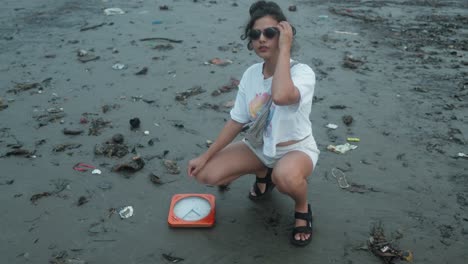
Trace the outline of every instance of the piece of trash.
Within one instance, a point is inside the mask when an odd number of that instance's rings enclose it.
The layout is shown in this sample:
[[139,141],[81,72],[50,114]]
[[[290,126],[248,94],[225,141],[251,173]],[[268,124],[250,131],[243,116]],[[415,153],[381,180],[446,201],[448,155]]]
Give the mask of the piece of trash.
[[116,135],[115,133],[112,137],[112,141],[117,144],[122,144],[124,141],[124,136],[122,134],[118,133]]
[[297,7],[294,5],[290,5],[288,8],[288,9],[290,12],[294,12],[297,11]]
[[350,143],[344,143],[346,144],[338,145],[329,145],[327,146],[327,150],[337,153],[342,154],[344,154],[349,151],[352,150],[356,149],[359,146],[348,144]]
[[88,164],[82,163],[78,163],[74,165],[73,168],[76,171],[84,172],[89,170],[90,169],[97,169],[93,166]]
[[[107,24],[108,23],[101,23],[99,24],[90,26],[86,26],[81,28],[80,31],[85,31],[98,28],[103,26]],[[54,56],[55,58],[55,55]]]
[[67,143],[63,144],[55,145],[53,149],[54,152],[62,152],[66,150],[69,150],[78,148],[82,146],[81,144],[77,143]]
[[116,70],[121,70],[126,68],[126,65],[124,64],[118,63],[116,64],[115,64],[111,67]]
[[325,126],[328,128],[333,129],[333,130],[338,128],[338,125],[330,123]]
[[214,58],[205,63],[206,64],[216,65],[221,66],[226,66],[233,63],[231,60],[227,59]]
[[182,40],[177,40],[168,38],[158,37],[152,37],[148,38],[143,38],[139,40],[142,41],[151,41],[158,40],[167,41],[173,43],[181,43],[184,41]]
[[164,23],[160,20],[155,20],[151,22],[153,23],[151,24],[156,25]]
[[364,64],[364,62],[362,59],[356,58],[351,55],[346,55],[343,60],[343,66],[350,69],[356,69],[360,66]]
[[139,118],[133,118],[129,120],[129,122],[132,130],[133,129],[138,129],[140,127],[140,123],[141,123]]
[[209,147],[213,144],[213,141],[211,140],[206,140],[206,146]]
[[464,158],[468,158],[468,154],[462,153],[461,152],[457,154],[457,157]]
[[360,142],[360,138],[352,137],[348,137],[347,140],[349,142]]
[[94,169],[92,172],[92,174],[99,174],[100,175],[102,173],[101,170],[97,169]]
[[148,131],[144,131],[145,136],[146,135],[149,135],[151,133]]
[[159,8],[160,10],[164,10],[165,11],[169,10],[169,7],[166,5],[160,5]]
[[63,134],[68,135],[79,135],[83,133],[85,131],[81,129],[74,129],[64,128],[63,130]]
[[121,218],[121,219],[125,219],[129,218],[133,216],[134,210],[132,206],[128,206],[121,208],[118,213]]
[[338,34],[355,35],[358,35],[358,33],[343,31],[333,31]]
[[330,109],[344,109],[347,107],[344,105],[334,105],[330,106]]
[[317,16],[319,17],[319,19],[325,20],[323,19],[328,19],[328,15],[321,15]]
[[350,126],[351,125],[353,121],[353,117],[349,115],[344,115],[342,118],[343,123],[348,126]]
[[34,155],[35,151],[30,151],[26,149],[18,148],[20,149],[15,149],[10,151],[5,154],[6,157],[13,156],[23,156],[27,158],[32,157]]
[[106,8],[108,9],[104,9],[104,13],[109,16],[112,15],[121,15],[126,13],[120,8]]
[[88,135],[90,135],[97,136],[101,134],[101,130],[107,127],[112,127],[111,122],[109,121],[105,121],[104,119],[100,118],[96,119],[91,120],[91,123],[88,131]]
[[192,96],[194,96],[205,92],[205,90],[203,90],[201,86],[193,86],[193,87],[189,89],[186,91],[179,93],[176,94],[175,99],[175,100],[185,104],[187,99]]
[[148,71],[148,67],[144,67],[139,71],[134,74],[136,75],[146,75]]
[[180,173],[180,169],[177,164],[177,162],[172,160],[164,159],[163,162],[164,165],[170,174],[178,174]]
[[38,200],[44,197],[47,197],[53,195],[49,192],[45,192],[41,193],[35,194],[31,196],[30,201],[34,204],[36,204]]
[[134,157],[128,162],[127,162],[120,164],[115,165],[112,169],[114,171],[133,172],[139,171],[140,170],[144,167],[145,163],[141,157],[137,156],[135,157]]
[[164,183],[159,179],[161,178],[153,173],[150,173],[149,176],[151,182],[157,185],[161,185]]
[[384,234],[383,226],[380,222],[374,225],[371,229],[370,236],[367,242],[368,249],[376,256],[383,260],[386,263],[393,263],[398,260],[403,260],[408,262],[412,262],[414,258],[412,252],[408,250],[405,251],[397,249],[394,245],[391,244],[391,241],[387,241],[387,240]]
[[114,137],[111,141],[107,141],[102,144],[96,144],[94,148],[94,153],[97,155],[103,155],[109,157],[117,157],[121,158],[128,154],[129,153],[128,146],[124,144],[122,144],[123,142],[123,135],[121,139],[117,136],[118,144],[114,139]]
[[162,255],[164,259],[165,259],[170,262],[175,263],[185,260],[182,258],[173,256],[170,254],[165,254],[163,253]]
[[79,62],[85,63],[91,61],[97,60],[101,57],[99,56],[97,56],[92,53],[82,49],[80,50],[78,50],[77,54]]
[[235,100],[231,100],[226,102],[222,105],[226,108],[230,108],[234,107],[235,103]]
[[332,168],[332,171],[331,171],[334,178],[336,178],[337,181],[340,188],[344,189],[350,187],[350,186],[347,181],[346,176],[342,170],[336,168]]
[[80,196],[77,202],[77,206],[81,206],[82,205],[89,202],[89,200],[84,196]]
[[240,82],[240,81],[236,79],[231,77],[229,84],[223,86],[212,92],[211,96],[217,96],[221,94],[222,93],[226,93],[232,91],[232,90],[237,88]]

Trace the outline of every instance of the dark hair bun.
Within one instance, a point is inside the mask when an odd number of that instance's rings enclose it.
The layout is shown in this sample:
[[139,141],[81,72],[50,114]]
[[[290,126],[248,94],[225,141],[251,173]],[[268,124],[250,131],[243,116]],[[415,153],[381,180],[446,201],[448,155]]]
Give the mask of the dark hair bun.
[[281,12],[281,8],[274,2],[270,1],[269,2],[263,1],[258,1],[254,3],[253,3],[250,8],[249,11],[250,16],[252,16],[258,11],[272,11],[275,13],[279,11],[280,12]]

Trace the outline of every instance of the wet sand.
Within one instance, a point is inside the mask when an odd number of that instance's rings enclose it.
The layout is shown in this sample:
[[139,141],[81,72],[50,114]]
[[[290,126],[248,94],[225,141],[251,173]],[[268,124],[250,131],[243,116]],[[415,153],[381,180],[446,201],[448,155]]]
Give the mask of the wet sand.
[[[468,61],[467,4],[463,1],[301,1],[280,4],[297,29],[296,48],[292,57],[313,67],[317,77],[316,96],[311,116],[314,135],[321,151],[318,164],[309,180],[309,198],[315,217],[313,242],[305,249],[296,249],[288,241],[293,224],[293,202],[276,190],[269,200],[254,203],[246,197],[254,176],[243,177],[224,192],[198,184],[185,173],[187,161],[206,150],[206,140],[214,140],[229,114],[224,104],[235,98],[235,89],[213,97],[212,92],[230,83],[231,78],[240,79],[244,70],[258,59],[240,38],[250,2],[236,1],[16,1],[6,0],[1,10],[0,49],[0,167],[1,229],[0,254],[6,263],[169,263],[161,254],[170,254],[184,259],[183,263],[381,263],[371,252],[356,249],[366,243],[372,225],[381,221],[388,236],[397,235],[399,248],[413,251],[416,263],[464,263],[468,257],[465,241],[468,237],[468,161],[457,153],[467,153],[468,123]],[[211,229],[169,229],[167,215],[172,194],[193,193],[213,193],[217,198],[216,226]],[[131,152],[122,158],[94,155],[94,146],[108,140],[116,133],[122,133]],[[138,172],[125,174],[112,171],[112,166],[139,155],[145,160],[145,167]],[[346,143],[347,137],[358,137],[357,148],[341,155],[328,151],[326,146]],[[112,123],[95,135],[88,135],[91,123],[79,123],[84,116],[89,121],[101,118]],[[341,189],[331,172],[334,167],[343,170],[352,188]],[[108,210],[133,205],[135,215],[123,220]],[[176,95],[198,85],[206,92],[186,98],[185,102],[176,101]],[[103,174],[74,171],[73,166],[80,162],[97,166]],[[76,53],[82,48],[100,58],[83,64]],[[181,171],[171,175],[163,164],[163,159],[176,161]],[[127,13],[107,17],[102,9],[118,6]],[[204,63],[215,57],[233,61],[226,67]],[[57,152],[53,148],[64,143],[82,144],[78,148]],[[141,120],[141,128],[132,131],[128,121],[136,116]],[[35,152],[28,156],[7,155],[16,148]],[[63,135],[63,128],[84,130],[79,136]],[[183,42],[139,41],[151,37],[169,38]],[[154,185],[147,176],[152,172],[166,184]],[[31,203],[31,196],[45,192],[52,194]],[[353,116],[353,122],[348,126],[341,121],[344,115]],[[122,71],[111,68],[117,63],[126,64]],[[134,75],[144,67],[149,68],[146,75]],[[19,83],[38,83],[26,90]],[[291,3],[297,6],[297,12],[286,11]],[[338,124],[336,131],[326,128],[329,123]],[[85,27],[103,24],[94,29],[79,31]],[[80,196],[89,201],[78,206]],[[72,258],[83,262],[64,262]],[[159,10],[165,4],[170,10]]]

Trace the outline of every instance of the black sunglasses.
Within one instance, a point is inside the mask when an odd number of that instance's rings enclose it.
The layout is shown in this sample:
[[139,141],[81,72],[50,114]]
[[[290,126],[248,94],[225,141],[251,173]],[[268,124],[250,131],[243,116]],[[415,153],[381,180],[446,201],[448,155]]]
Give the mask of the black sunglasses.
[[267,27],[269,28],[265,28],[262,32],[262,30],[254,29],[250,30],[248,35],[251,40],[257,40],[261,37],[262,33],[266,38],[271,39],[273,39],[276,35],[280,33],[278,29],[279,28],[273,27]]

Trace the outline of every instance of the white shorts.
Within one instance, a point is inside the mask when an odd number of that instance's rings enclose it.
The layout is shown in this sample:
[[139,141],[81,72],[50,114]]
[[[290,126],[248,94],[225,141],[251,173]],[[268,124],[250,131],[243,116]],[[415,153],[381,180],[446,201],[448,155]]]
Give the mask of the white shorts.
[[313,164],[314,170],[317,163],[320,152],[317,147],[316,143],[313,136],[309,136],[302,141],[286,146],[276,146],[276,153],[275,157],[271,157],[267,156],[263,153],[263,147],[257,148],[253,147],[245,138],[242,140],[254,153],[262,162],[266,167],[273,168],[278,160],[280,160],[283,156],[289,152],[294,151],[300,151],[304,153],[309,156]]

